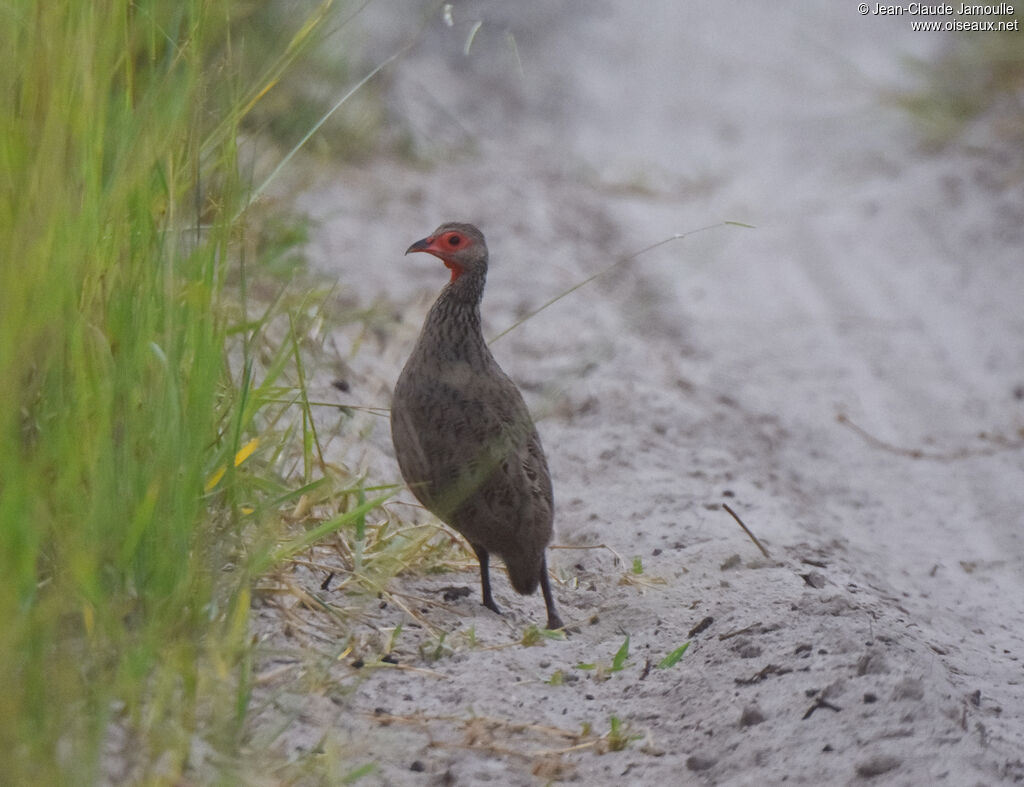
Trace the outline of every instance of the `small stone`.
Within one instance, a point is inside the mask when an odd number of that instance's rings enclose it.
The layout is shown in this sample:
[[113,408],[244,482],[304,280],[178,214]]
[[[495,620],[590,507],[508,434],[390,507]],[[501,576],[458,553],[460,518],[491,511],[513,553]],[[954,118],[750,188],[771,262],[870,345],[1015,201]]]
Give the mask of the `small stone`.
[[425,771],[425,766],[421,761],[417,760],[411,763],[409,770],[413,772],[421,772]]
[[714,618],[709,616],[704,618],[688,632],[688,638],[692,638],[697,635],[703,632],[714,623]]
[[692,771],[704,771],[710,769],[716,764],[717,760],[714,758],[698,755],[692,755],[685,760],[686,768]]
[[890,669],[885,658],[879,653],[867,653],[858,660],[856,667],[856,675],[861,676],[871,674],[884,674],[890,672]]
[[904,700],[919,701],[923,699],[924,695],[924,689],[921,681],[916,679],[908,678],[899,682],[894,688],[893,695],[893,700]]
[[471,592],[468,586],[448,586],[440,588],[444,602],[451,602],[456,601],[461,598],[470,596]]
[[724,571],[732,569],[740,565],[742,560],[738,554],[734,554],[725,560],[720,566],[720,570]]
[[747,727],[756,725],[765,721],[765,716],[757,704],[752,704],[745,707],[741,713],[740,724],[741,727]]
[[861,762],[856,767],[856,771],[857,775],[863,778],[872,778],[883,774],[893,770],[901,765],[901,760],[891,755],[876,755],[876,756]]

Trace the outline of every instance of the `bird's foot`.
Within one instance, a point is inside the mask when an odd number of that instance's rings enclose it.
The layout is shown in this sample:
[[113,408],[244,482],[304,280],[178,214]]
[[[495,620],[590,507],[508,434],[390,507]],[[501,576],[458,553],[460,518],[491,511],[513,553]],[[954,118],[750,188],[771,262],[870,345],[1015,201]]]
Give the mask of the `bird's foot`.
[[565,629],[565,625],[556,612],[548,616],[547,629],[552,630],[556,630]]
[[493,598],[485,598],[482,603],[482,605],[499,615],[503,614],[501,610],[494,601]]

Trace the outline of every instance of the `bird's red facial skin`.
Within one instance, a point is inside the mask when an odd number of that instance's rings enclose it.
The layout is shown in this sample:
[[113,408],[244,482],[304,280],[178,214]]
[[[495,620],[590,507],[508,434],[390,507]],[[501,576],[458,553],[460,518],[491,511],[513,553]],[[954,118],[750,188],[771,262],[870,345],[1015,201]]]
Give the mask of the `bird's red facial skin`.
[[416,251],[425,252],[437,257],[451,270],[451,283],[464,273],[464,268],[450,258],[453,253],[462,249],[467,245],[467,240],[462,234],[456,231],[450,231],[438,236],[432,236],[413,245],[426,244],[419,248],[410,247],[410,251]]
[[450,231],[445,233],[436,241],[441,248],[451,251],[459,250],[467,245],[465,237],[460,233],[456,231]]
[[460,276],[464,273],[464,269],[452,261],[442,258],[445,265],[447,267],[451,270],[451,277],[450,282],[454,282]]

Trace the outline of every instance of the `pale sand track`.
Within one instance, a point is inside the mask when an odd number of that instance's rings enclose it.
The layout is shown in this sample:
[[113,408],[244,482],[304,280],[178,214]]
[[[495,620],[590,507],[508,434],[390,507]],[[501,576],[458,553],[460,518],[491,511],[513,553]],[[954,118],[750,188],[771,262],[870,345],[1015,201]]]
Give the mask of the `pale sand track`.
[[[416,650],[429,633],[409,626],[397,650],[400,662],[439,673],[376,670],[364,678],[345,661],[334,665],[335,688],[292,697],[300,713],[274,746],[309,748],[326,733],[351,764],[379,763],[363,784],[527,784],[576,779],[581,784],[983,784],[1024,781],[1024,450],[1019,446],[1024,419],[1024,193],[987,155],[923,155],[906,118],[883,105],[884,92],[905,86],[904,56],[928,54],[942,39],[909,32],[908,20],[858,15],[854,3],[822,3],[814,12],[740,1],[700,14],[661,0],[631,14],[625,4],[595,3],[571,17],[541,2],[456,4],[454,29],[441,25],[388,75],[389,109],[433,163],[429,169],[379,159],[322,176],[300,202],[321,223],[310,253],[363,304],[382,296],[404,316],[393,333],[352,359],[354,401],[382,404],[446,271],[426,260],[401,258],[406,246],[445,219],[473,221],[485,231],[493,256],[484,317],[491,334],[608,262],[669,235],[723,220],[747,221],[758,229],[719,228],[661,248],[560,302],[495,344],[495,352],[538,414],[556,488],[559,545],[607,544],[665,584],[623,585],[610,552],[555,550],[551,558],[566,581],[555,592],[579,634],[541,647],[486,648],[516,642],[526,623],[544,621],[541,599],[515,597],[500,574],[495,585],[504,620],[480,607],[475,572],[398,581],[400,590],[439,601],[438,587],[465,583],[473,595],[423,614],[457,651],[431,663]],[[413,4],[377,4],[364,15],[368,55],[386,56],[417,27]],[[332,443],[340,461],[368,468],[378,480],[397,480],[385,420],[366,418],[371,447],[346,455],[344,435]],[[642,737],[620,752],[549,754],[573,744],[550,730],[606,732],[613,715]],[[674,668],[647,670],[708,615],[714,620]],[[632,655],[625,668],[602,681],[576,664],[610,661],[628,632]],[[717,505],[729,501],[773,553],[768,562]],[[926,452],[918,458],[877,446],[836,420],[840,414],[892,445]],[[270,646],[290,647],[268,612],[259,625]],[[388,608],[367,626],[394,626],[404,615]],[[474,19],[484,20],[468,58],[461,51]],[[270,708],[257,728],[270,729],[281,718]],[[1017,442],[1003,450],[980,432]],[[562,686],[545,683],[557,669],[568,678]],[[322,576],[298,576],[315,592]],[[472,626],[479,648],[459,637]]]

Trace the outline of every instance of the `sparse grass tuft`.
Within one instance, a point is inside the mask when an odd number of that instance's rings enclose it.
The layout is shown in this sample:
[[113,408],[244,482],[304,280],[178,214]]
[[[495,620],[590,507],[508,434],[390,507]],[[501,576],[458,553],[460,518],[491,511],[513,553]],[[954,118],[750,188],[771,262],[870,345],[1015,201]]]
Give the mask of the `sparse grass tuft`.
[[629,658],[630,644],[630,636],[627,634],[619,648],[613,656],[610,664],[599,662],[594,662],[578,663],[575,668],[588,671],[594,671],[596,679],[601,680],[606,679],[613,673],[622,671],[625,667]]
[[525,647],[531,647],[541,645],[547,640],[562,640],[566,639],[564,631],[559,630],[553,631],[539,626],[535,624],[530,624],[524,630],[519,643]]
[[604,747],[601,749],[609,751],[620,751],[626,748],[632,742],[640,739],[644,736],[637,734],[630,734],[627,724],[614,715],[609,718],[609,730],[603,738]]

